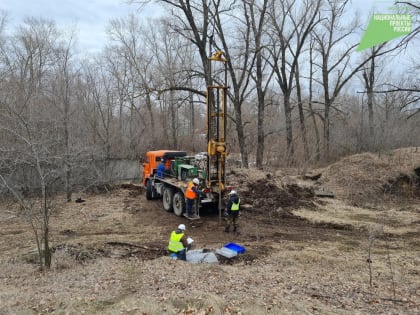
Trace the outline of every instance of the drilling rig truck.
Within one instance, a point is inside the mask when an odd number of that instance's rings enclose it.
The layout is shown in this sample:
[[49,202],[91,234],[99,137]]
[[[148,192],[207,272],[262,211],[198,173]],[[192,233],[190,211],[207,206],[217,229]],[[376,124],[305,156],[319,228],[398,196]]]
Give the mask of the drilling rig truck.
[[200,182],[199,187],[201,192],[195,203],[196,218],[199,218],[199,209],[205,206],[218,209],[220,217],[224,207],[224,196],[233,188],[226,185],[226,158],[227,154],[226,145],[226,107],[227,89],[226,85],[227,77],[226,60],[223,56],[223,52],[217,51],[209,60],[210,66],[212,61],[224,63],[224,83],[219,85],[211,83],[207,86],[206,93],[207,121],[207,153],[196,155],[187,155],[187,151],[163,150],[147,151],[143,165],[142,185],[145,189],[147,200],[162,199],[165,211],[172,211],[178,216],[184,215],[186,202],[185,193],[188,183],[194,178],[198,178]]

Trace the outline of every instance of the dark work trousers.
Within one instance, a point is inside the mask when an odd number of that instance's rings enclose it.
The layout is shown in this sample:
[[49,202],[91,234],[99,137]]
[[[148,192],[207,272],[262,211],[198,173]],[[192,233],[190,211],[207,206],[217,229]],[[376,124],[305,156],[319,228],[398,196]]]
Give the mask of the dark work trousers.
[[195,199],[188,199],[187,197],[186,202],[186,207],[187,215],[191,217],[192,215],[193,217],[193,208]]
[[239,215],[239,211],[231,211],[227,218],[226,219],[226,223],[225,230],[229,231],[231,224],[233,227],[235,232],[237,228],[237,220]]
[[186,261],[186,249],[184,249],[175,253],[170,251],[171,255],[175,254],[177,259],[180,260]]

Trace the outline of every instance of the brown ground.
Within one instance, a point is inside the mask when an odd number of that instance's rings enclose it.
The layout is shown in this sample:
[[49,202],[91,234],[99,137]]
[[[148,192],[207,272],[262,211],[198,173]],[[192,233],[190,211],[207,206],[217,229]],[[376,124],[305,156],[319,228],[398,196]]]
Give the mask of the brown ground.
[[[189,221],[164,211],[160,201],[147,201],[140,187],[129,184],[122,185],[109,192],[80,195],[86,201],[82,203],[57,203],[57,210],[51,220],[51,241],[55,250],[52,271],[41,274],[34,263],[34,241],[27,224],[17,217],[13,205],[3,202],[0,211],[0,247],[1,251],[0,292],[0,314],[296,314],[420,314],[420,233],[419,229],[420,197],[415,171],[420,164],[417,150],[411,151],[410,166],[392,165],[390,156],[387,161],[370,156],[356,156],[345,159],[317,172],[323,173],[319,181],[307,180],[295,170],[279,170],[272,172],[236,169],[229,172],[229,182],[238,189],[243,207],[240,223],[240,233],[223,233],[223,223],[217,214],[201,211],[201,221]],[[187,224],[187,232],[195,241],[195,248],[214,250],[229,242],[234,242],[246,247],[246,252],[231,260],[220,257],[220,264],[191,264],[169,259],[165,250],[170,232],[180,223]],[[337,198],[317,198],[313,192],[323,187],[336,194]],[[394,186],[385,193],[381,186],[390,183]],[[401,174],[411,178],[410,186],[403,180]],[[364,170],[360,176],[355,175],[354,168]],[[374,206],[371,198],[376,190],[376,200]],[[343,188],[343,177],[348,185]]]

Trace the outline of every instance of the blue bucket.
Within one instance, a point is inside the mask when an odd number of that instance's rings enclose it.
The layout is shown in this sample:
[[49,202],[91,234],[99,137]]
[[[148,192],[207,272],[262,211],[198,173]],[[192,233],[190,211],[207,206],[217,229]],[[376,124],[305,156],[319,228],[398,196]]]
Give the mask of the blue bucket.
[[238,254],[243,253],[246,251],[245,248],[235,243],[229,243],[223,246],[225,247],[238,253]]

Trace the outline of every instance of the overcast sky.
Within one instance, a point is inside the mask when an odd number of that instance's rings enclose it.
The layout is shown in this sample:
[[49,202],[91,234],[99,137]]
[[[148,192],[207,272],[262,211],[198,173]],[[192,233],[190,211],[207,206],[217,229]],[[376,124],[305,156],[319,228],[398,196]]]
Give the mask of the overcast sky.
[[[65,30],[76,26],[79,46],[94,53],[100,51],[106,40],[105,28],[109,20],[121,17],[126,17],[131,13],[135,13],[138,7],[135,5],[128,5],[125,0],[1,0],[0,10],[7,12],[9,23],[8,27],[9,31],[14,29],[16,25],[20,25],[23,21],[25,17],[46,18],[53,20],[60,30]],[[148,17],[157,16],[159,12],[156,10],[156,6],[148,6],[147,10],[143,14]]]
[[[136,11],[139,6],[133,5],[128,5],[125,0],[1,0],[0,9],[8,13],[9,21],[9,31],[14,29],[16,25],[20,25],[25,17],[48,18],[56,22],[59,29],[64,30],[76,27],[79,47],[93,53],[101,50],[106,40],[105,28],[109,20],[115,18],[124,17]],[[361,14],[365,15],[373,9],[374,3],[383,2],[393,3],[393,0],[352,0],[352,7],[362,9]],[[146,17],[156,17],[160,14],[156,6],[148,6],[142,14]],[[366,24],[366,19],[361,21]]]

